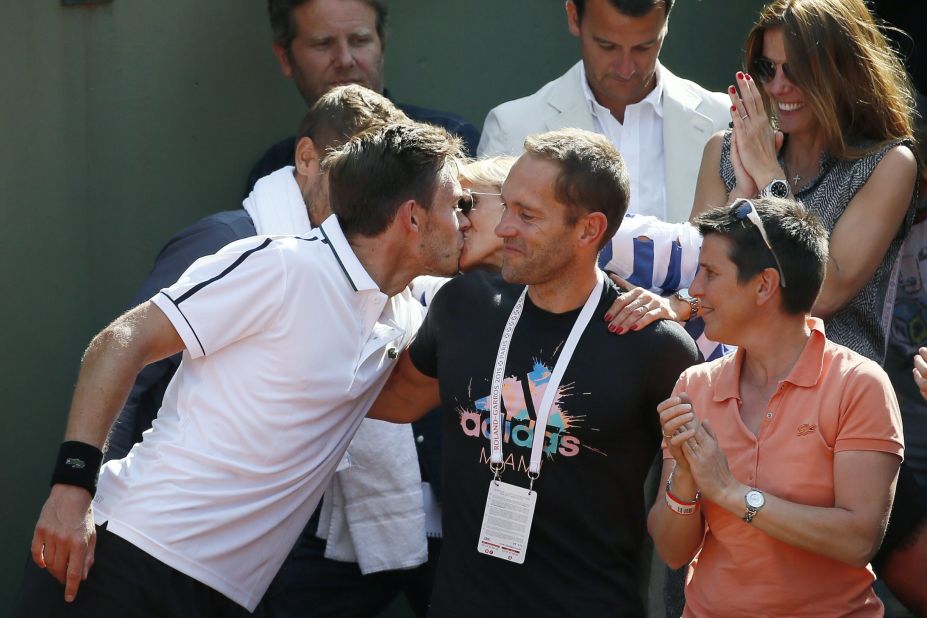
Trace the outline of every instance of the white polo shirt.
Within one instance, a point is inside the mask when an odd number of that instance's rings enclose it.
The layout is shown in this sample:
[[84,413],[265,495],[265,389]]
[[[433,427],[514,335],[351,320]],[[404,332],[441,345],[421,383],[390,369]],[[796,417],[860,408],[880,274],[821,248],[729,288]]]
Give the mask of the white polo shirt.
[[168,388],[154,426],[124,460],[108,462],[102,469],[94,505],[96,522],[165,563],[211,587],[250,610],[256,606],[317,505],[362,418],[384,384],[395,362],[393,349],[402,349],[421,323],[423,308],[408,292],[389,298],[381,292],[352,252],[334,215],[302,237],[258,236],[237,241],[193,264],[177,283],[151,299],[169,319],[185,343],[184,359]]
[[627,167],[630,181],[630,194],[629,213],[649,215],[665,221],[667,217],[666,201],[665,160],[663,133],[663,82],[661,64],[656,62],[656,83],[654,89],[640,102],[626,106],[623,123],[619,122],[610,111],[596,100],[588,83],[583,64],[581,74],[581,82],[585,98],[595,119],[599,132],[609,139],[620,152]]

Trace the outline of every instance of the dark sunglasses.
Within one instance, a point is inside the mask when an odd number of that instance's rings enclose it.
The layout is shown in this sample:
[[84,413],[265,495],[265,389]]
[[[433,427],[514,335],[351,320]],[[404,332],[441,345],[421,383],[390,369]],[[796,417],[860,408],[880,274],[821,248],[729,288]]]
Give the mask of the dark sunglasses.
[[786,63],[779,65],[764,57],[758,57],[753,61],[752,68],[752,74],[756,77],[759,82],[765,84],[773,80],[776,74],[777,66],[781,66],[783,73],[788,80],[794,82],[793,78]]
[[465,191],[463,195],[458,199],[457,208],[458,211],[465,216],[468,216],[476,205],[476,201],[473,196],[490,196],[501,197],[501,193],[493,193],[479,192]]
[[785,275],[779,260],[769,241],[768,236],[762,221],[752,202],[746,199],[742,199],[732,205],[732,212],[736,220],[742,223],[746,220],[751,222],[759,232],[764,242],[774,259],[780,275],[780,284],[782,288],[786,287]]

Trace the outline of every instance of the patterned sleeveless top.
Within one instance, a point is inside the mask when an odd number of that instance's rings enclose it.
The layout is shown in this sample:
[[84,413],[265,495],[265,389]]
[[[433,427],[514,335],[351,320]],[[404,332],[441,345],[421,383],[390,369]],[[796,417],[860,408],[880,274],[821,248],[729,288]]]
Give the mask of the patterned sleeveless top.
[[[915,191],[902,224],[873,276],[852,299],[826,322],[826,333],[828,338],[882,364],[885,356],[898,276],[898,257],[902,244],[912,225],[916,203]],[[859,160],[845,160],[823,155],[818,176],[796,194],[796,198],[802,202],[808,210],[818,215],[830,233],[854,196],[866,182],[886,153],[898,145],[904,145],[914,150],[913,141],[899,140],[874,149]],[[729,193],[735,185],[735,178],[730,156],[731,131],[727,130],[723,139],[720,174]]]

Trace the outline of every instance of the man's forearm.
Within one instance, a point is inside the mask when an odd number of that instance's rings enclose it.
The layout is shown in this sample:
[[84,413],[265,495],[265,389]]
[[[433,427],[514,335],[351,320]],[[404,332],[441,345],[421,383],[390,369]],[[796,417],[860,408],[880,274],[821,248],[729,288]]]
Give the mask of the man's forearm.
[[407,350],[401,357],[396,368],[367,414],[368,418],[397,423],[409,423],[417,420],[439,405],[440,397],[437,380],[421,373],[414,367]]
[[182,343],[163,313],[150,303],[145,303],[123,315],[94,337],[84,354],[70,410],[65,439],[83,442],[102,448],[109,430],[125,402],[136,376],[145,365],[182,350]]

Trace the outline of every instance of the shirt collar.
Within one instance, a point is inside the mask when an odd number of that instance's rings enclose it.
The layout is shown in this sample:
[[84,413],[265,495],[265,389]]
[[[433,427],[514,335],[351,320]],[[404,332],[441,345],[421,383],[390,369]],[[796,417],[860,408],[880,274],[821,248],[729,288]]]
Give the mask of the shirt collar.
[[[662,74],[662,66],[658,60],[655,66],[656,83],[654,89],[643,99],[634,105],[640,106],[649,105],[661,119],[663,116],[663,103],[664,81]],[[580,61],[580,78],[583,93],[591,112],[595,115],[606,113],[610,114],[609,110],[597,101],[588,83],[584,62]]]
[[824,355],[826,340],[823,322],[820,318],[809,317],[805,322],[811,331],[810,337],[797,361],[784,381],[788,382],[800,387],[811,387],[818,383],[823,371]]
[[366,291],[370,290],[379,291],[379,287],[369,275],[354,253],[341,228],[336,215],[332,214],[324,220],[318,230],[322,235],[325,243],[329,246],[336,260],[355,291]]
[[[796,362],[783,382],[788,382],[799,387],[810,387],[817,384],[822,374],[826,339],[823,323],[819,318],[809,317],[806,322],[811,332],[810,336]],[[740,399],[739,386],[739,380],[742,369],[745,351],[739,347],[735,354],[721,361],[724,365],[715,381],[714,386],[713,400],[719,402],[733,398]]]

